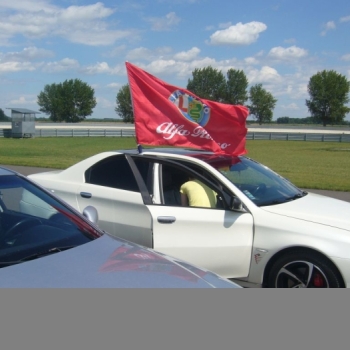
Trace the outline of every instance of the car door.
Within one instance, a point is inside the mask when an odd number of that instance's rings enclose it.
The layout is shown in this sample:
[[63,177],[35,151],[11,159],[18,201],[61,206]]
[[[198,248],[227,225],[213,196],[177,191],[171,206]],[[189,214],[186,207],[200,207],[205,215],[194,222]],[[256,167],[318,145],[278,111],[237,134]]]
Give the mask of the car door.
[[[180,258],[195,265],[203,267],[215,272],[225,277],[235,278],[248,276],[251,259],[253,239],[253,216],[245,210],[234,210],[219,208],[183,207],[172,203],[166,204],[164,199],[160,205],[147,205],[152,216],[154,249],[174,257]],[[162,178],[161,172],[165,165],[159,165],[157,169],[159,173],[155,178],[155,186],[159,186],[162,193],[162,180],[156,181]],[[175,179],[181,178],[180,173],[176,172]],[[176,170],[168,167],[172,173]],[[203,171],[203,176],[210,176]]]
[[[97,163],[87,170],[85,174],[85,182],[79,187],[77,195],[77,200],[80,212],[87,206],[92,205],[97,209],[99,216],[98,226],[111,234],[148,247],[153,247],[152,222],[150,212],[144,203],[146,202],[151,203],[150,193],[142,193],[127,159],[125,155],[116,155],[107,158]],[[147,177],[148,173],[144,172],[143,176]],[[146,199],[142,198],[146,195]]]

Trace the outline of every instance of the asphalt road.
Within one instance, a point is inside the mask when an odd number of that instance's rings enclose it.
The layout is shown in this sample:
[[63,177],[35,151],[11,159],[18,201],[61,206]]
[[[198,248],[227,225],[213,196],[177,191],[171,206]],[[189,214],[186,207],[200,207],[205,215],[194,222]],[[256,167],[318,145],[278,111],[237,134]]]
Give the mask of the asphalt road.
[[[14,166],[10,165],[1,165],[0,163],[0,166],[6,167],[10,169],[20,173],[27,176],[28,175],[36,173],[48,171],[57,170],[57,169],[44,168],[36,167]],[[350,202],[350,192],[331,191],[325,190],[305,189],[306,191],[315,193],[331,197],[349,202]]]

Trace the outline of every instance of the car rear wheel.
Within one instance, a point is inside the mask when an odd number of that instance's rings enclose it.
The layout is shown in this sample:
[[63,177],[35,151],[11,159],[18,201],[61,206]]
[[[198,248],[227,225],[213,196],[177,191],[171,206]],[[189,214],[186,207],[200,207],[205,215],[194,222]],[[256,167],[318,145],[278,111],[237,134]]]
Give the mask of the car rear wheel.
[[327,259],[316,253],[298,250],[287,253],[278,259],[273,265],[269,273],[267,287],[270,288],[339,288],[343,287],[343,282],[337,270]]

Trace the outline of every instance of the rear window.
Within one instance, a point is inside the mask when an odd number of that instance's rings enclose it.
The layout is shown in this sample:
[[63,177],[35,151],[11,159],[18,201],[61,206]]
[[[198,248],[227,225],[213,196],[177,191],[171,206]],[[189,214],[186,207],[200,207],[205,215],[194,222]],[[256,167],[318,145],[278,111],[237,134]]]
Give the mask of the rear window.
[[139,192],[138,186],[132,171],[124,155],[115,156],[109,157],[95,164],[85,172],[85,179],[86,183],[88,183],[101,186],[130,191]]

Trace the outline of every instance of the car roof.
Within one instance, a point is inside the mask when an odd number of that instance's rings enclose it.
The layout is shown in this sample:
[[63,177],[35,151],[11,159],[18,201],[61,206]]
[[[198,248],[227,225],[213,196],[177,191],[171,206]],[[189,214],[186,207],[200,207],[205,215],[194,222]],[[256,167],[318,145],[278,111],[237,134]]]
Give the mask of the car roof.
[[[167,154],[172,155],[178,155],[188,157],[196,158],[204,161],[210,163],[211,161],[235,159],[239,157],[226,154],[217,154],[213,152],[199,149],[195,149],[172,147],[174,148],[167,147],[162,148],[142,148],[142,154],[149,155],[159,154],[159,156],[166,156]],[[136,149],[129,149],[127,150],[122,150],[116,151],[126,154],[139,154],[139,151]]]
[[2,167],[0,167],[0,176],[7,175],[14,175],[17,173],[9,169]]
[[[213,154],[215,153],[209,151],[203,150],[185,148],[171,147],[157,147],[153,148],[142,148],[142,153],[146,154],[149,153],[170,154],[177,154],[181,155],[192,156],[202,154]],[[138,149],[128,149],[124,150],[120,150],[117,152],[121,152],[131,154],[136,154],[140,153]]]

